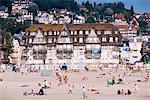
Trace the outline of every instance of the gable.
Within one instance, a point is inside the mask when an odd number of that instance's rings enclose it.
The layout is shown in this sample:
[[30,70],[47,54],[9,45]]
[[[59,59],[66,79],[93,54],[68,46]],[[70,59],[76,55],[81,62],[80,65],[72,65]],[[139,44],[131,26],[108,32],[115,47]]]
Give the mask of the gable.
[[44,36],[42,31],[40,30],[38,30],[37,33],[34,38],[33,41],[34,44],[45,43],[46,43],[46,37]]
[[67,25],[64,25],[58,38],[58,43],[71,43],[70,33],[69,32],[66,26]]
[[86,39],[86,43],[100,43],[100,41],[96,34],[95,30],[92,28],[90,31],[90,32],[87,38]]

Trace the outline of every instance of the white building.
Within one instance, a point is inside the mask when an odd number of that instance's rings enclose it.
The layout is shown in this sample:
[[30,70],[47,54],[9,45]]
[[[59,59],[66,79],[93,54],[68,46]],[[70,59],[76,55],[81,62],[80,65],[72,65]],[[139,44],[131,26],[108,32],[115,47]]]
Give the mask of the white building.
[[54,15],[52,14],[50,14],[46,12],[39,11],[37,17],[35,18],[39,23],[48,24],[52,23],[54,20]]
[[28,13],[27,10],[27,9],[29,6],[31,2],[29,1],[31,0],[14,0],[14,2],[12,4],[12,14],[14,15],[18,13],[19,14],[23,14]]
[[26,21],[30,21],[31,25],[33,22],[33,14],[31,13],[27,14],[25,14],[18,17],[16,20],[18,22],[24,23]]
[[130,37],[129,42],[130,54],[130,58],[129,62],[133,64],[137,61],[140,61],[142,56],[140,52],[142,47],[142,38],[140,37]]
[[11,59],[12,62],[10,63],[15,64],[18,66],[20,66],[21,62],[21,51],[19,41],[14,38],[13,39],[13,49],[12,47],[13,51],[13,55],[12,53],[11,56],[12,61]]
[[77,16],[79,15],[75,16],[75,18],[73,18],[73,24],[84,24],[85,22],[85,17],[83,16]]
[[121,44],[122,37],[121,35],[115,26],[111,24],[66,24],[62,25],[63,24],[55,25],[34,25],[26,29],[26,32],[24,36],[26,42],[20,46],[22,50],[22,55],[21,60],[22,58],[22,64],[32,65],[39,66],[55,66],[57,67],[65,63],[71,67],[81,67],[88,66],[93,67],[100,66],[100,64],[119,64],[119,48]]

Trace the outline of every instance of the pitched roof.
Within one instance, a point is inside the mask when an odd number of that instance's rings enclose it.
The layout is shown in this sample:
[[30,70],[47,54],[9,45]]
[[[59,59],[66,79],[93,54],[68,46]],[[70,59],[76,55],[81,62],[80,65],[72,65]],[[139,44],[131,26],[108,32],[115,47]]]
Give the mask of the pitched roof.
[[[100,31],[103,30],[117,30],[119,29],[112,24],[105,24],[107,23],[103,24],[99,24],[101,23],[93,24],[95,23],[91,24],[92,23],[88,24],[66,24],[67,29],[70,31],[84,30],[88,30],[88,31],[92,29],[93,28],[96,30]],[[33,32],[34,32],[40,29],[43,31],[61,31],[63,27],[63,24],[52,25],[48,25],[40,24],[38,25],[33,25],[26,29],[26,31]]]

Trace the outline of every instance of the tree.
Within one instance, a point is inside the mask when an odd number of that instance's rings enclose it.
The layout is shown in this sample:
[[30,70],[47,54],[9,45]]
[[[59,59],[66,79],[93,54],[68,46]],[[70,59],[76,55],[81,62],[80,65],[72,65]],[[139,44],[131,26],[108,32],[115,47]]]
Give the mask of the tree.
[[14,35],[15,33],[19,34],[21,30],[23,30],[28,27],[30,26],[28,24],[24,24],[18,23],[14,20],[12,19],[0,19],[0,27],[3,31],[4,30],[8,32],[12,34],[10,35]]
[[9,15],[11,13],[12,5],[13,0],[0,0],[0,6],[4,6],[8,7],[8,9]]
[[97,4],[96,3],[95,1],[94,4],[93,2],[94,8],[95,8]]
[[6,32],[6,40],[8,51],[9,54],[13,53],[12,52],[12,45],[13,47],[12,40],[12,36],[10,32]]
[[86,23],[96,23],[95,19],[91,16],[92,17],[87,18]]
[[33,13],[34,16],[38,15],[37,14],[37,12],[39,9],[38,5],[34,3],[32,3],[27,10],[28,10],[29,13]]
[[37,15],[37,13],[39,9],[37,4],[33,3],[32,3],[27,10],[28,10],[28,12],[33,14],[33,22],[36,21],[34,20]]
[[105,15],[109,16],[113,14],[114,10],[113,12],[113,9],[109,8],[107,8],[104,13],[105,13]]
[[90,12],[93,8],[92,4],[88,3],[90,2],[88,0],[85,4],[85,5]]
[[131,13],[132,16],[134,13],[134,11],[133,4],[130,9]]

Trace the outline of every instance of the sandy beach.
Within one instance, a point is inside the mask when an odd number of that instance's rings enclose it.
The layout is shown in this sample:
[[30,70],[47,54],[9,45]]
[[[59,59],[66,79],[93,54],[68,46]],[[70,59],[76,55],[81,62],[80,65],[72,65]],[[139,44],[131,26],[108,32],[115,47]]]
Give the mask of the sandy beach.
[[[110,70],[108,68],[107,70],[100,71],[102,70],[97,70],[97,72],[88,72],[84,70],[80,70],[80,72],[74,72],[70,71],[66,73],[60,71],[61,75],[65,74],[66,75],[68,76],[68,83],[66,84],[63,83],[62,85],[58,86],[58,80],[56,80],[55,71],[53,71],[52,76],[48,77],[41,77],[40,73],[35,73],[25,74],[17,73],[10,71],[6,71],[5,73],[1,73],[1,78],[2,76],[3,80],[0,84],[0,100],[83,100],[82,93],[82,89],[83,85],[86,89],[90,89],[93,85],[96,88],[99,93],[100,94],[97,94],[91,91],[87,91],[87,96],[88,96],[87,100],[150,100],[150,81],[148,82],[137,82],[137,80],[144,80],[145,72],[146,71],[140,71],[142,72],[135,73],[130,76],[126,76],[126,84],[115,84],[108,87],[107,84],[107,80],[108,78],[112,78],[112,76],[116,76],[115,77],[116,82],[118,78],[118,75],[122,75],[126,71],[124,70],[118,70],[117,72],[113,71],[109,74]],[[40,88],[37,83],[41,83],[45,80],[46,80],[51,83],[52,87],[47,89],[44,89],[44,92],[47,94],[43,96],[34,96],[30,95],[26,96],[22,96],[25,91],[29,92],[33,89],[36,92],[38,92]],[[117,90],[119,89],[124,89],[126,92],[128,88],[129,89],[131,90],[132,94],[130,95],[117,95]],[[70,85],[74,85],[74,88],[72,89],[73,93],[72,94],[68,94],[68,86]],[[136,93],[133,93],[134,91],[134,86],[135,82],[138,86],[140,90]],[[99,77],[100,74],[107,74],[101,76],[103,77]]]

